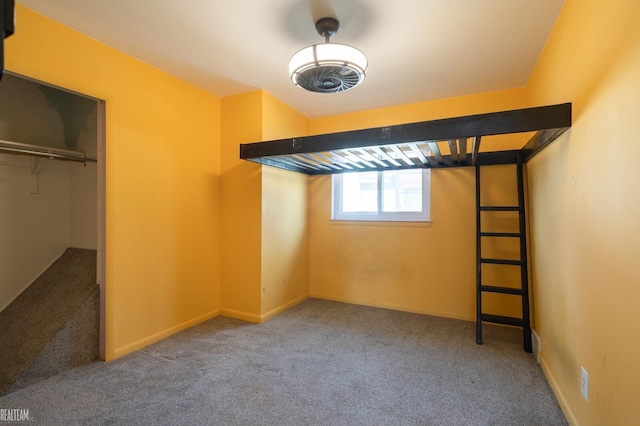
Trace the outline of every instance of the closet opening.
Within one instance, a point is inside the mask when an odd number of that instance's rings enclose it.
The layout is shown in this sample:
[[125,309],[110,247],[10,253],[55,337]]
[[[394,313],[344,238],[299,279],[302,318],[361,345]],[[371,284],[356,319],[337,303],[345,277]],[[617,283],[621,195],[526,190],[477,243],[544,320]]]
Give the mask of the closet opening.
[[5,73],[0,84],[0,342],[0,396],[74,367],[104,359],[104,286],[105,232],[104,101],[10,73]]

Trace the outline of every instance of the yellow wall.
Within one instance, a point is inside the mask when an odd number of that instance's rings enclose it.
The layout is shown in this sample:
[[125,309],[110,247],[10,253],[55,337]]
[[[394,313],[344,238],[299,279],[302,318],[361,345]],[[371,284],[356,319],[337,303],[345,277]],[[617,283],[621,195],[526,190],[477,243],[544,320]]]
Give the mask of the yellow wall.
[[[480,168],[481,178],[481,206],[518,206],[517,177],[517,165],[497,165]],[[522,300],[520,296],[483,292],[482,297],[483,312],[493,314],[522,318]],[[521,288],[521,271],[519,266],[482,264],[482,284]],[[482,257],[490,258],[519,260],[520,256],[520,240],[515,238],[482,237]],[[482,231],[491,232],[519,232],[519,216],[517,212],[500,212],[482,211],[481,216]]]
[[477,94],[389,107],[352,113],[315,118],[311,120],[310,128],[311,134],[317,134],[368,128],[453,117],[522,108],[525,102],[525,88],[515,88],[515,89]]
[[222,100],[222,244],[221,314],[260,323],[261,307],[261,248],[262,166],[239,159],[239,144],[260,141],[262,136],[262,91],[254,91],[248,93],[227,97]]
[[[524,87],[506,90],[416,103],[362,111],[346,114],[311,119],[310,134],[318,134],[361,129],[447,118],[522,108],[525,104],[525,92]],[[481,144],[481,151],[507,150],[521,147],[529,138],[528,134],[496,136],[485,138]],[[443,153],[448,153],[448,147],[444,147]]]
[[16,10],[16,33],[6,40],[6,70],[98,98],[106,100],[106,359],[113,359],[218,313],[219,304],[220,235],[219,144],[219,128],[220,100],[212,95],[17,5]]
[[[594,0],[567,0],[527,88],[528,102],[533,105],[573,101],[573,128],[529,163],[533,260],[535,327],[543,340],[542,366],[565,412],[572,423],[584,425],[608,425],[637,424],[639,420],[640,366],[637,361],[640,350],[640,330],[638,318],[638,302],[640,298],[640,227],[636,218],[640,215],[640,168],[636,165],[640,154],[638,139],[640,132],[640,3],[636,0],[605,2]],[[589,402],[584,401],[580,393],[580,366],[589,372]]]
[[[309,212],[310,234],[310,294],[315,297],[470,320],[475,319],[475,170],[470,168],[432,170],[431,187],[431,224],[331,222],[331,179],[328,175],[310,178],[310,201]],[[311,132],[315,134],[349,130],[495,111],[523,108],[525,99],[524,89],[509,90],[434,101],[315,119],[311,120]],[[491,313],[517,315],[517,300],[508,299],[489,302]],[[512,148],[524,144],[522,135],[501,138],[498,142],[501,146]],[[495,178],[490,185],[503,187]],[[512,187],[506,187],[505,191],[512,191]],[[512,171],[511,183],[515,175]]]
[[264,91],[255,91],[225,98],[222,102],[222,183],[223,203],[221,312],[225,315],[254,322],[262,322],[303,300],[308,296],[308,235],[306,209],[307,197],[307,176],[249,163],[239,158],[239,144],[244,143],[307,135],[309,122],[307,118]]
[[[262,167],[262,297],[261,311],[263,321],[298,303],[308,297],[309,289],[309,245],[307,213],[307,198],[308,180],[306,175],[269,167]],[[307,135],[309,131],[309,119],[267,93],[263,91],[263,140],[270,140]]]
[[262,320],[268,319],[307,298],[309,294],[309,238],[307,216],[307,175],[282,170],[270,167],[263,167],[262,206],[262,295],[261,308]]

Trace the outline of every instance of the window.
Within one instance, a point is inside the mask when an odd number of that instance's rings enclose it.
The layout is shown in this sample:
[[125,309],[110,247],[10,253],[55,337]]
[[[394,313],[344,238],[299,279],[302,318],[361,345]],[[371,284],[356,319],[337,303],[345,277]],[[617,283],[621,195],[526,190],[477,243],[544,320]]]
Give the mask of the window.
[[396,221],[425,222],[430,220],[429,208],[430,194],[430,169],[405,169],[375,172],[353,172],[333,175],[332,208],[332,220],[377,221]]

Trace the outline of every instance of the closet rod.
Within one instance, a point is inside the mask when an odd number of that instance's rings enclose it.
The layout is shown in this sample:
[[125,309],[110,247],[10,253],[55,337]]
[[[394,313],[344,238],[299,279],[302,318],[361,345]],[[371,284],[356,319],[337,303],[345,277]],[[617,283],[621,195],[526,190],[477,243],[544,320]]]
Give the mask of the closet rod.
[[80,162],[97,162],[97,159],[87,157],[85,153],[77,151],[66,150],[57,148],[52,148],[29,144],[0,140],[0,152],[4,152],[14,154],[18,154],[43,157],[51,159],[55,159]]

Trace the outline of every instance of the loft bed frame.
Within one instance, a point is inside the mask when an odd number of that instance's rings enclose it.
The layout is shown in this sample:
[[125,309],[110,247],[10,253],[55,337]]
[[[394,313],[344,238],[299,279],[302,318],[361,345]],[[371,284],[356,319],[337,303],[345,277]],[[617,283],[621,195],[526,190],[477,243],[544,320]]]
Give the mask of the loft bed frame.
[[[309,175],[416,168],[440,168],[498,164],[515,164],[518,153],[525,163],[571,127],[571,103],[427,121],[374,128],[245,144],[240,144],[240,158],[259,163]],[[537,132],[520,150],[484,152],[479,152],[482,137],[518,133]],[[441,144],[448,146],[449,153],[442,153]]]
[[[263,164],[310,175],[321,175],[349,172],[420,168],[444,168],[475,166],[476,184],[476,343],[482,344],[482,323],[487,322],[523,327],[524,351],[531,353],[533,349],[529,307],[528,268],[523,173],[522,165],[571,127],[571,103],[428,121],[361,130],[246,144],[240,145],[240,158]],[[487,206],[480,203],[480,165],[515,164],[518,193],[518,203],[514,206]],[[499,293],[521,297],[522,315],[518,318],[495,315],[483,312],[482,301],[483,293]],[[479,152],[482,137],[526,132],[536,132],[521,149],[507,151]],[[482,264],[519,266],[520,270],[520,287],[488,285],[482,281]],[[499,259],[483,257],[482,242],[484,238],[519,239],[519,259]],[[518,232],[492,232],[485,230],[481,224],[481,212],[512,212],[518,215]]]

